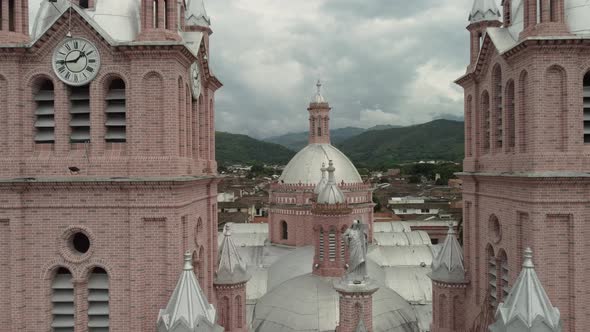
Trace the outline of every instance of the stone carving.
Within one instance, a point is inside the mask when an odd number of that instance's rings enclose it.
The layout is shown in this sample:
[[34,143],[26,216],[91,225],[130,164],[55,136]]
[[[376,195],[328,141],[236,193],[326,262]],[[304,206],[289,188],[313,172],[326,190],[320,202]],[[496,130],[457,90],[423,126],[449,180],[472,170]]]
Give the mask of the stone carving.
[[361,224],[359,220],[355,220],[352,225],[343,235],[344,240],[349,250],[349,258],[348,265],[345,277],[347,281],[355,284],[359,284],[365,281],[367,277],[366,259],[368,246],[367,234],[366,229],[367,225]]

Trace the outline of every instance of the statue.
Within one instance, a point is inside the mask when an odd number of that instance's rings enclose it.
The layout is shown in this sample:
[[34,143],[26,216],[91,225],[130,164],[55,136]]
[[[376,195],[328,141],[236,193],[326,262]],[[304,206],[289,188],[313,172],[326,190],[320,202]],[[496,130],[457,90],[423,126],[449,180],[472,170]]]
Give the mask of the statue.
[[348,247],[349,251],[349,260],[347,270],[345,277],[346,280],[355,284],[359,284],[365,281],[367,277],[366,258],[368,246],[367,234],[365,230],[366,225],[361,224],[359,220],[355,220],[352,225],[343,235],[344,240]]

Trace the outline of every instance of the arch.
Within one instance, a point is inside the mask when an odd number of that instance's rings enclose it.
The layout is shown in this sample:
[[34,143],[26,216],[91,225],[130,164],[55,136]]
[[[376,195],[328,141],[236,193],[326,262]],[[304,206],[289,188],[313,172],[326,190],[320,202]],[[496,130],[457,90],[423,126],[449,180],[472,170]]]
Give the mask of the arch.
[[127,117],[126,112],[127,105],[126,84],[124,79],[116,74],[106,76],[104,80],[105,102],[105,142],[126,142]]
[[284,240],[288,240],[288,225],[286,221],[284,220],[282,220],[281,223],[281,239]]
[[449,315],[449,311],[446,294],[440,294],[439,297],[438,309],[439,309],[437,314],[439,318],[439,326],[442,328],[446,328],[448,327]]
[[200,246],[198,254],[198,264],[196,265],[197,273],[197,277],[199,281],[199,282],[204,288],[205,284],[205,254],[204,247]]
[[179,156],[186,156],[185,127],[185,123],[186,111],[185,107],[186,103],[185,104],[184,83],[182,77],[179,77],[178,80],[177,95],[178,93],[178,138]]
[[471,95],[469,95],[466,100],[466,104],[465,125],[465,138],[466,150],[465,152],[468,157],[472,157],[472,144],[473,146],[472,137],[472,117],[473,99]]
[[500,249],[497,256],[498,267],[497,269],[499,274],[498,277],[499,297],[498,302],[503,302],[507,297],[509,293],[509,281],[510,283],[509,275],[509,271],[508,258],[506,253],[504,249]]
[[502,70],[500,65],[496,64],[493,69],[492,74],[492,93],[493,97],[492,102],[492,127],[493,144],[494,150],[499,150],[503,148],[504,139],[503,126],[503,100],[502,77]]
[[151,135],[144,135],[142,142],[142,147],[139,151],[146,152],[151,152],[151,154],[164,154],[164,125],[165,121],[164,112],[164,81],[163,77],[160,73],[152,71],[145,75],[142,82],[142,90],[145,94],[145,102],[146,107],[139,109],[137,119],[141,121],[143,130]]
[[110,317],[109,316],[109,293],[110,289],[109,284],[109,275],[105,269],[98,267],[93,267],[88,279],[88,332],[95,332],[108,330]]
[[544,114],[548,121],[543,121],[544,125],[541,132],[548,138],[544,141],[549,150],[560,151],[565,151],[566,149],[568,134],[566,126],[568,116],[566,107],[567,93],[567,89],[566,85],[567,81],[566,72],[564,68],[558,65],[553,65],[547,68],[545,82],[546,82],[544,95],[545,99],[544,105],[546,106]]
[[72,272],[68,269],[64,267],[57,267],[53,272],[51,287],[52,292],[51,297],[52,318],[51,325],[58,324],[67,330],[74,331],[75,321],[75,299],[73,277]]
[[491,214],[488,220],[488,230],[489,238],[495,243],[497,243],[501,241],[502,233],[501,225],[499,220],[497,216],[495,214]]
[[490,104],[490,97],[488,91],[484,90],[481,97],[481,105],[480,110],[482,114],[481,119],[481,128],[480,132],[482,136],[482,144],[483,142],[482,148],[484,154],[489,152],[490,148],[491,125]]
[[488,244],[486,248],[487,266],[487,281],[488,289],[489,301],[488,305],[493,309],[497,308],[498,302],[498,297],[497,292],[498,288],[497,271],[497,260],[494,254],[494,250],[492,245]]
[[518,101],[518,139],[519,152],[524,153],[527,151],[527,138],[526,123],[527,119],[526,115],[527,111],[527,108],[529,104],[528,99],[529,97],[527,93],[528,77],[528,72],[524,69],[520,74],[519,78]]
[[582,112],[583,117],[582,121],[583,125],[583,142],[586,144],[590,143],[590,71],[587,71],[583,78],[583,114]]
[[505,121],[506,151],[512,152],[515,148],[516,137],[515,122],[516,117],[515,112],[515,85],[513,80],[509,80],[506,85],[505,100]]
[[226,295],[220,300],[219,307],[219,325],[223,327],[227,330],[231,330],[231,316],[229,299]]
[[241,328],[243,327],[244,313],[244,309],[243,305],[242,298],[239,294],[235,298],[236,316],[235,314],[236,320],[236,326],[237,328]]

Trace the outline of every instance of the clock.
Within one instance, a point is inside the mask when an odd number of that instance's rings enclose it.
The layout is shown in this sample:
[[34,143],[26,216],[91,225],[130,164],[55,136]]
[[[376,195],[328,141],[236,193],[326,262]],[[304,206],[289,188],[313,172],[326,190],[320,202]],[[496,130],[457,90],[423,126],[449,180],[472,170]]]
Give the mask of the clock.
[[201,76],[198,63],[196,62],[191,66],[190,72],[190,76],[191,86],[194,99],[198,99],[201,93]]
[[97,75],[100,68],[100,55],[96,46],[91,42],[83,38],[74,37],[76,38],[67,38],[63,41],[55,48],[52,59],[53,68],[58,78],[68,85],[77,86],[82,86],[87,84],[93,80]]

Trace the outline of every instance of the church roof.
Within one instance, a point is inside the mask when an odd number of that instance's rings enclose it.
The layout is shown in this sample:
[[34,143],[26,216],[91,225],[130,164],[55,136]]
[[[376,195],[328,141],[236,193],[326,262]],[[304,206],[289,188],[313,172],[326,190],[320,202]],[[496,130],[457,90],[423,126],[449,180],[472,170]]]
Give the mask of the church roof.
[[225,224],[224,237],[219,250],[219,261],[216,273],[215,283],[220,284],[230,284],[246,282],[251,278],[247,271],[247,267],[245,263],[242,259],[232,239],[231,232],[231,224]]
[[465,281],[465,270],[463,262],[463,256],[462,249],[457,239],[453,224],[450,223],[446,239],[440,251],[432,263],[432,278],[438,281],[460,283]]
[[157,324],[158,328],[158,332],[211,332],[223,331],[219,326],[215,325],[215,321],[216,315],[214,307],[208,302],[199,285],[194,273],[191,261],[192,256],[188,251],[184,256],[184,267],[180,277],[176,286],[165,309],[160,310]]
[[328,164],[329,160],[332,160],[334,164],[339,166],[334,173],[336,183],[344,182],[347,183],[363,183],[362,179],[353,163],[340,151],[335,147],[330,144],[309,144],[295,155],[287,165],[280,176],[279,181],[290,184],[317,184],[321,179],[321,174],[316,170],[321,169],[323,163]]
[[209,27],[211,23],[210,18],[207,14],[203,0],[187,0],[187,6],[185,14],[186,24],[190,26],[198,26]]
[[495,0],[474,0],[473,6],[469,16],[469,21],[472,23],[483,21],[492,21],[499,20],[501,16],[500,10],[498,8]]
[[530,248],[526,248],[524,255],[524,259],[521,272],[515,284],[512,288],[507,298],[505,303],[501,303],[496,313],[496,322],[490,328],[490,332],[504,332],[511,331],[515,332],[536,331],[553,332],[562,331],[562,323],[560,319],[560,313],[558,309],[553,307],[546,293],[537,276],[532,259],[532,252]]
[[335,180],[335,174],[334,176],[335,168],[332,160],[330,160],[329,165],[327,169],[328,173],[328,179],[326,184],[322,190],[318,195],[317,202],[319,204],[342,204],[346,202],[344,194],[338,186]]

